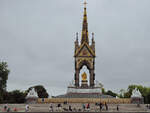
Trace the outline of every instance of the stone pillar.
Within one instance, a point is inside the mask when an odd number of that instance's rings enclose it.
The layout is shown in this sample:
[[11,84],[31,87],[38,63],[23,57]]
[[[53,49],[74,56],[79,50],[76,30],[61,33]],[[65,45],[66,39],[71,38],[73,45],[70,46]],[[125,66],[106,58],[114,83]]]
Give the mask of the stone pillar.
[[75,76],[75,86],[78,87],[79,87],[79,70],[76,69]]
[[94,70],[90,70],[90,87],[94,87],[94,85],[95,75]]

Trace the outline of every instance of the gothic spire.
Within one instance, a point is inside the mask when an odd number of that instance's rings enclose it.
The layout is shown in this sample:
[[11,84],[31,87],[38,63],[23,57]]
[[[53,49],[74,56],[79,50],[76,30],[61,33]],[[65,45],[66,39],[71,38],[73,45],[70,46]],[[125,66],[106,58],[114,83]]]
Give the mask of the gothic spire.
[[85,42],[88,44],[89,44],[88,33],[88,27],[87,18],[86,5],[88,3],[84,2],[84,6],[85,4],[84,9],[83,21],[82,30],[81,43],[81,44]]

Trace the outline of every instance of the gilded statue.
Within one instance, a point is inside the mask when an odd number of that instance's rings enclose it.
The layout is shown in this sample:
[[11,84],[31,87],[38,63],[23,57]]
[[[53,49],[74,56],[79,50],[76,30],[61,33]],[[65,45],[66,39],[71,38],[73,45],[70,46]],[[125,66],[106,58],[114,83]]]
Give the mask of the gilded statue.
[[82,81],[86,81],[87,79],[87,74],[84,72],[82,75]]

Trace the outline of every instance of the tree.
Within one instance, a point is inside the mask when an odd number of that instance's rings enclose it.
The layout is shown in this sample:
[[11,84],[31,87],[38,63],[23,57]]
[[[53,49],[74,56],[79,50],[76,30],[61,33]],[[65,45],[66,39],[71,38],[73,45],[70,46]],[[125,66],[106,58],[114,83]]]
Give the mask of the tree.
[[149,103],[150,105],[150,91],[148,95],[147,94],[147,99],[145,100],[146,102],[144,103]]
[[28,93],[30,89],[31,90],[33,88],[35,88],[35,91],[37,91],[39,99],[40,98],[48,98],[49,96],[45,88],[41,85],[37,85],[37,86],[30,87],[27,91]]
[[123,98],[126,91],[123,89],[122,89],[118,92],[120,93],[119,96],[121,98]]
[[3,100],[4,98],[4,103],[24,103],[25,101],[26,93],[19,90],[14,90],[10,92],[6,92],[4,93],[4,97]]
[[109,95],[115,97],[117,96],[117,94],[109,90],[108,91],[104,93],[107,95]]
[[3,95],[6,90],[7,85],[8,75],[10,71],[9,72],[8,66],[6,62],[0,62],[0,102],[4,101],[3,100]]
[[102,88],[102,94],[105,94],[105,90],[106,89]]

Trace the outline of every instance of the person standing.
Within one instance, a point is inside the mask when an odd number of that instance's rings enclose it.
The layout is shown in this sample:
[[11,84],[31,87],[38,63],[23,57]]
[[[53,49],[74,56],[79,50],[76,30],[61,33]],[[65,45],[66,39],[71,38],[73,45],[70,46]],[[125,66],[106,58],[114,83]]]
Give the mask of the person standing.
[[29,105],[26,105],[25,107],[25,111],[28,112],[29,110]]
[[119,111],[119,105],[117,105],[117,111]]
[[10,112],[11,110],[9,106],[7,109],[7,112]]
[[106,111],[108,111],[108,106],[106,102],[105,103]]
[[16,107],[12,110],[15,112],[17,112],[17,108]]
[[71,105],[69,105],[69,111],[72,111]]
[[100,105],[100,112],[102,110],[102,106],[103,106],[101,102],[100,101],[99,107]]
[[4,111],[7,111],[8,107],[8,105],[6,103],[4,106]]
[[85,112],[85,104],[82,104],[82,107]]
[[90,104],[88,102],[87,107],[88,112],[90,109]]
[[53,112],[53,107],[52,102],[49,107],[49,111],[52,112]]

